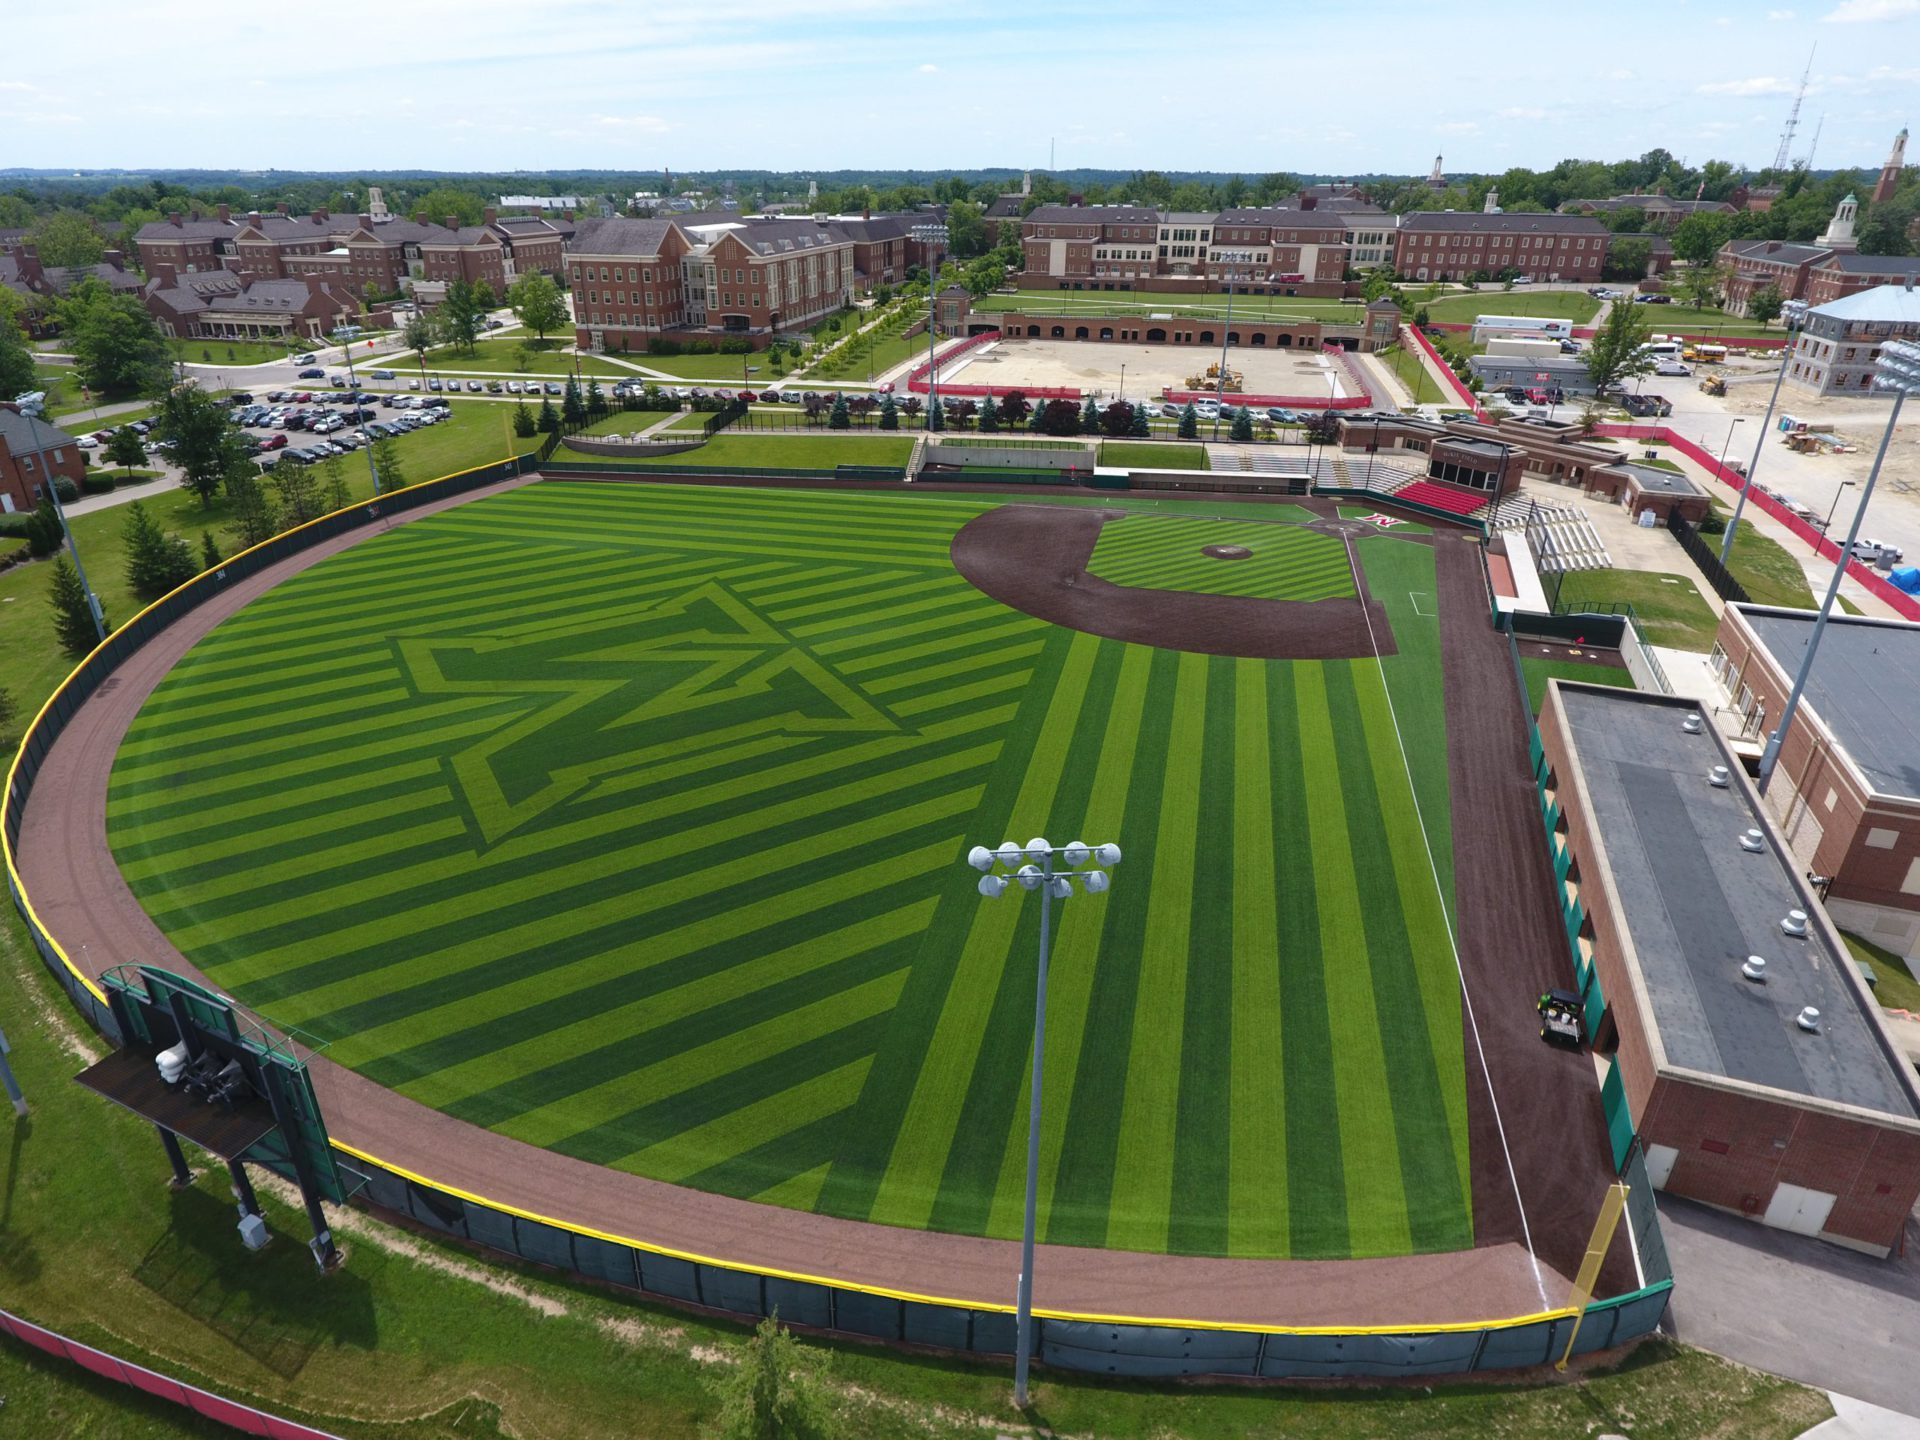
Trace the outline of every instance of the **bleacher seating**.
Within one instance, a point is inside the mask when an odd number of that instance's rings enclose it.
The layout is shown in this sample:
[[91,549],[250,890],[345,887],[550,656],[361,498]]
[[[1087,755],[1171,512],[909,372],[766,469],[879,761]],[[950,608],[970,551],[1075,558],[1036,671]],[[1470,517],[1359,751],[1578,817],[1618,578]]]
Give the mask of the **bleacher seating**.
[[1487,505],[1489,497],[1483,493],[1457,488],[1453,486],[1419,479],[1395,492],[1397,498],[1415,502],[1464,517],[1472,515]]

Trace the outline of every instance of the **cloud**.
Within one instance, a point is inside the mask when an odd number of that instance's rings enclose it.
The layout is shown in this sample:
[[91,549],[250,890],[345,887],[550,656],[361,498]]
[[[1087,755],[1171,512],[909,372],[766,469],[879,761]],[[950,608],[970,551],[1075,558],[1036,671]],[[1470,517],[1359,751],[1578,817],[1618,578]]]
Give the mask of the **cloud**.
[[1758,76],[1744,79],[1703,84],[1696,87],[1696,93],[1707,95],[1717,95],[1739,97],[1750,97],[1795,94],[1798,88],[1796,83],[1787,79],[1770,76]]
[[1546,109],[1535,107],[1522,107],[1506,107],[1497,112],[1498,118],[1509,119],[1531,119],[1536,120],[1545,118],[1549,113]]
[[930,63],[924,63],[917,67],[918,73],[927,74],[939,73],[939,68],[936,64]]
[[1920,0],[1843,0],[1837,7],[1822,18],[1825,23],[1864,23],[1890,20],[1920,14]]
[[1480,128],[1478,122],[1470,121],[1454,121],[1440,124],[1437,128],[1440,133],[1453,134],[1469,134],[1477,132]]
[[597,115],[592,123],[603,128],[633,130],[648,133],[663,133],[674,128],[673,124],[662,117],[642,114],[638,115]]
[[1774,9],[1766,12],[1767,21],[1780,22],[1790,21],[1796,18],[1796,12],[1789,9]]

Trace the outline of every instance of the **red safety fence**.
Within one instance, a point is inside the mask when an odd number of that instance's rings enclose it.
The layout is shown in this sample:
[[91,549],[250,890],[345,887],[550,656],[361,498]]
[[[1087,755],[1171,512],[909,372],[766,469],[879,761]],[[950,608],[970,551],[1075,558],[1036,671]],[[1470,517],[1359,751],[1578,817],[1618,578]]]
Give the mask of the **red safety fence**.
[[[939,393],[946,397],[989,398],[1017,391],[1028,399],[1051,400],[1055,399],[1080,400],[1083,394],[1079,389],[1066,387],[1031,387],[1016,385],[990,386],[942,381],[938,387]],[[937,363],[943,365],[979,346],[1003,338],[998,330],[970,336],[937,355]],[[909,374],[906,382],[908,390],[919,393],[928,393],[930,389],[929,374],[933,365],[924,361]]]
[[98,1375],[173,1402],[246,1434],[278,1440],[338,1440],[329,1433],[263,1412],[123,1360],[0,1310],[0,1330],[46,1353],[66,1359]]
[[[1402,325],[1402,336],[1411,340],[1420,352],[1436,366],[1460,403],[1471,410],[1477,418],[1485,419],[1482,409],[1470,390],[1460,381],[1451,368],[1417,327]],[[1462,326],[1445,328],[1469,328]]]
[[[1729,467],[1723,467],[1708,451],[1664,426],[1600,424],[1594,433],[1612,438],[1662,441],[1706,470],[1709,475],[1738,492],[1746,487],[1746,478]],[[1766,494],[1756,489],[1747,502],[1779,522],[1823,557],[1832,561],[1840,556],[1840,546]],[[1904,618],[1920,621],[1920,599],[1907,594],[1860,562],[1849,560],[1847,574]]]

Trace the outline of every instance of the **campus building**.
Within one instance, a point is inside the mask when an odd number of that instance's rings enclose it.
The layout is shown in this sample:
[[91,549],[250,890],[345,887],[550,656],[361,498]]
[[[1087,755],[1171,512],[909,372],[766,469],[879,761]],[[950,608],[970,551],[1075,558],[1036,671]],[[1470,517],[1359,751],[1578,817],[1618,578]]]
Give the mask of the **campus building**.
[[1822,236],[1812,245],[1763,240],[1731,241],[1721,247],[1716,259],[1729,273],[1722,304],[1731,313],[1744,315],[1753,293],[1770,285],[1777,287],[1783,301],[1800,300],[1815,308],[1874,287],[1903,284],[1920,278],[1920,257],[1863,255],[1856,251],[1854,231],[1858,208],[1854,195],[1844,196]]
[[1803,873],[1803,867],[1719,730],[1698,715],[1695,701],[1553,679],[1540,718],[1536,779],[1590,1044],[1606,1064],[1601,1093],[1620,1151],[1629,1125],[1653,1186],[1768,1224],[1883,1257],[1899,1244],[1920,1190],[1920,1090],[1848,950]]
[[[1834,614],[1822,639],[1819,657],[1783,745],[1766,800],[1798,865],[1823,881],[1827,908],[1838,925],[1904,957],[1920,959],[1920,724],[1920,623]],[[1814,612],[1735,604],[1723,616],[1710,658],[1739,734],[1758,744],[1778,722],[1815,619]]]
[[710,213],[643,220],[615,218],[584,222],[576,233],[566,272],[573,292],[577,344],[596,350],[645,350],[655,338],[741,337],[761,346],[780,333],[804,328],[850,303],[855,279],[852,238],[812,219],[758,218]]
[[38,506],[49,477],[67,478],[77,486],[85,473],[85,458],[74,437],[43,419],[24,415],[11,406],[0,402],[0,512],[28,511]]
[[1564,202],[1559,208],[1562,214],[1600,215],[1637,211],[1643,214],[1650,230],[1671,231],[1682,220],[1693,214],[1734,214],[1739,207],[1727,201],[1673,199],[1662,192],[1648,193],[1635,192],[1606,198],[1577,199]]
[[1809,310],[1794,338],[1785,378],[1798,388],[1820,395],[1888,396],[1889,392],[1873,390],[1873,380],[1882,345],[1891,340],[1920,341],[1920,293],[1910,280],[1906,285],[1887,285],[1855,292]]
[[314,340],[370,318],[381,325],[392,323],[389,311],[368,311],[352,287],[319,274],[268,280],[252,279],[230,271],[210,271],[177,276],[159,275],[151,280],[142,298],[148,312],[165,335],[213,341],[249,340],[274,343]]
[[1531,213],[1429,211],[1402,215],[1396,236],[1394,268],[1404,279],[1454,281],[1480,274],[1495,276],[1512,269],[1535,280],[1587,282],[1600,280],[1611,238],[1605,226],[1590,217]]
[[[1146,206],[1069,204],[1036,206],[1022,221],[1023,266],[1018,282],[1022,288],[1209,293],[1233,287],[1250,295],[1341,296],[1349,263],[1348,220],[1334,210],[1269,207],[1209,212],[1164,212]],[[1362,227],[1373,234],[1384,227],[1369,218]]]

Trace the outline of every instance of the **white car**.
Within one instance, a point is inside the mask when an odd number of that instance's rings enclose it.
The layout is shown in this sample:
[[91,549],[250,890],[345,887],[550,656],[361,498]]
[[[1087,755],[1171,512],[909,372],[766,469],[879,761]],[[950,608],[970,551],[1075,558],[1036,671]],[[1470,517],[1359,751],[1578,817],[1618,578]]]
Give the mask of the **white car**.
[[1669,359],[1663,359],[1655,363],[1654,374],[1662,376],[1689,376],[1692,372],[1688,366],[1680,362]]
[[522,394],[524,390],[522,382],[515,380],[511,380],[506,383],[506,391],[511,394]]
[[408,390],[417,391],[421,390],[422,386],[420,379],[416,377],[408,380]]

